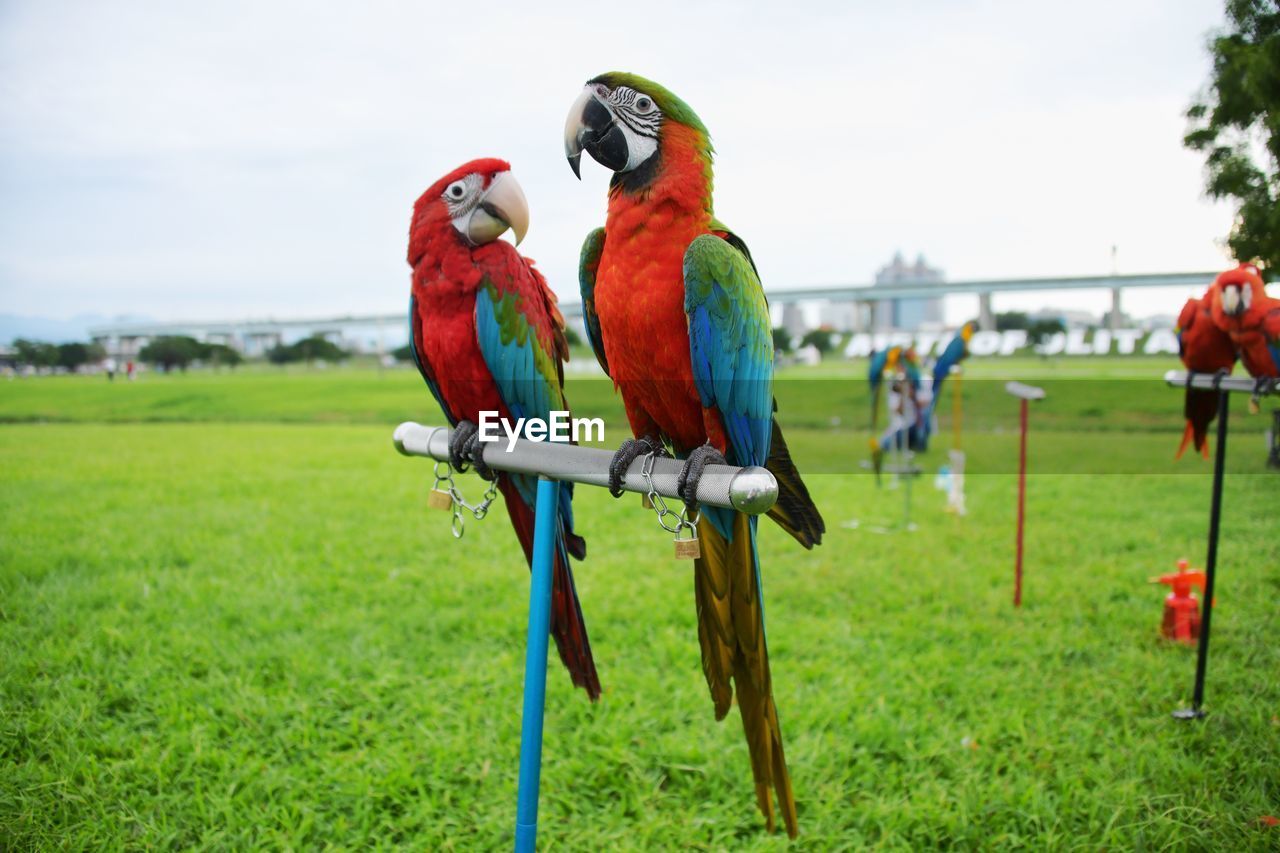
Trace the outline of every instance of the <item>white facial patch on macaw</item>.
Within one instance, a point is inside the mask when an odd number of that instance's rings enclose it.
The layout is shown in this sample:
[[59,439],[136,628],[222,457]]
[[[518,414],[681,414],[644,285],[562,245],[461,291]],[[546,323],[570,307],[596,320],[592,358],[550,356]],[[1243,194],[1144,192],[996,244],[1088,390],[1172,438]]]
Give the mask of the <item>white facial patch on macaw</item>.
[[651,97],[626,86],[620,86],[608,94],[606,100],[627,141],[628,161],[623,171],[630,171],[640,166],[656,153],[658,145],[658,135],[663,119],[661,111]]
[[1232,284],[1224,285],[1222,296],[1223,310],[1228,315],[1234,315],[1240,312],[1241,296],[1241,289],[1238,285]]
[[442,195],[448,209],[453,227],[472,245],[481,245],[491,241],[506,230],[507,225],[489,215],[480,205],[485,196],[484,177],[477,173],[472,173],[448,185]]
[[447,207],[453,227],[465,235],[470,216],[476,208],[482,196],[483,185],[484,181],[483,176],[477,173],[471,173],[448,185],[441,196]]

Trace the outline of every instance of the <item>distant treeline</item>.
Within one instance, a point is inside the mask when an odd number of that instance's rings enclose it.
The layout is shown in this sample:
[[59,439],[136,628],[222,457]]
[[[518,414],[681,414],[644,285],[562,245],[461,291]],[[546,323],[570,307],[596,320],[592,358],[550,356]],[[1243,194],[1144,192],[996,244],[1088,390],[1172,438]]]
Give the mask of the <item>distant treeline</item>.
[[[149,364],[165,372],[175,369],[185,370],[193,364],[233,368],[246,360],[238,350],[223,344],[204,343],[188,336],[161,336],[153,339],[138,352],[137,361]],[[73,371],[85,366],[105,364],[108,357],[102,345],[96,342],[56,344],[20,338],[14,341],[11,361],[16,366],[40,370],[61,368]],[[266,359],[273,364],[322,361],[335,362],[346,359],[350,353],[325,338],[313,336],[288,345],[279,345],[266,352]]]
[[101,362],[105,357],[105,352],[101,345],[95,342],[82,343],[78,342],[56,344],[20,338],[13,342],[13,360],[16,365],[37,368],[65,368],[73,371],[84,365]]

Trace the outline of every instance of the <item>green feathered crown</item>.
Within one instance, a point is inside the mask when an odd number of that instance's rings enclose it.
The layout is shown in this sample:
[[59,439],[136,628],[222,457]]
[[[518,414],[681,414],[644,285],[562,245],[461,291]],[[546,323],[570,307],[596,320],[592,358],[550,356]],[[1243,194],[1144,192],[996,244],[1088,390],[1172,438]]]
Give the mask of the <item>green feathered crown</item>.
[[589,80],[588,84],[601,83],[613,90],[620,86],[629,87],[653,98],[665,117],[692,128],[709,139],[709,133],[699,117],[683,100],[661,85],[635,74],[624,72],[607,72]]

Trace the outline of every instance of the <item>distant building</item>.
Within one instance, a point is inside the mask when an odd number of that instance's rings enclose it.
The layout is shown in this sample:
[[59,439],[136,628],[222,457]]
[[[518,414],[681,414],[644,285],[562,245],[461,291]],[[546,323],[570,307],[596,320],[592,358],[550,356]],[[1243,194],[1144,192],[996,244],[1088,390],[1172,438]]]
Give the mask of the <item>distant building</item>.
[[[939,296],[926,298],[911,298],[882,300],[874,304],[872,322],[875,331],[893,330],[912,331],[926,325],[939,326],[943,321],[943,299]],[[879,270],[875,277],[874,286],[943,285],[946,276],[942,270],[928,266],[923,255],[918,255],[914,264],[906,264],[899,251],[889,264]]]
[[782,310],[781,327],[793,338],[799,338],[803,336],[808,327],[801,304],[792,302],[783,305]]
[[850,301],[830,301],[820,304],[819,313],[819,327],[829,328],[834,331],[843,332],[853,331],[859,327],[859,320],[858,313],[861,307],[858,303]]

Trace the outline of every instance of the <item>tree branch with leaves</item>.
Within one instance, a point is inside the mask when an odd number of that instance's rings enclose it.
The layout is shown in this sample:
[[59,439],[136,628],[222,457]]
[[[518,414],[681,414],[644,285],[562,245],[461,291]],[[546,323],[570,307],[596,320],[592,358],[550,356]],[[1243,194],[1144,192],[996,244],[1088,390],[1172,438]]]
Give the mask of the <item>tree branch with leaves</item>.
[[1234,199],[1238,212],[1227,242],[1237,260],[1259,262],[1268,281],[1280,265],[1280,7],[1275,0],[1226,0],[1227,29],[1212,36],[1209,46],[1214,68],[1206,90],[1186,112],[1191,124],[1183,145],[1206,155],[1206,191],[1214,199]]

